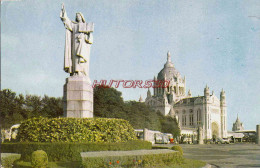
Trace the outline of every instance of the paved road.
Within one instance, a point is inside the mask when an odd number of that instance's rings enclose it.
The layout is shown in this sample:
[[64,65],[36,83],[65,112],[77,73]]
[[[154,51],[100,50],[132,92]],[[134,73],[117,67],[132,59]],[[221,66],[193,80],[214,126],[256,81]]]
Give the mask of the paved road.
[[[260,145],[252,144],[216,144],[198,145],[194,145],[183,144],[179,145],[182,146],[184,153],[184,157],[187,158],[193,159],[202,160],[217,167],[226,168],[234,167],[237,168],[245,168],[260,167]],[[171,145],[164,145],[167,146],[173,146]]]

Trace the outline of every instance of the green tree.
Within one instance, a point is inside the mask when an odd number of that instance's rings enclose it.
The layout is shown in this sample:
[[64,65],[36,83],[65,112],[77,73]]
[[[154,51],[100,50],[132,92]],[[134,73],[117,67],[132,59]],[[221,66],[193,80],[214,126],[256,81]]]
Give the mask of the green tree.
[[53,117],[58,117],[63,115],[63,111],[62,98],[48,97],[47,95],[43,95],[45,96],[41,99],[41,107],[42,105],[41,112],[42,115],[40,116]]
[[125,114],[123,109],[124,105],[124,102],[122,96],[121,98],[122,93],[113,88],[103,87],[98,87],[98,86],[94,88],[94,116],[96,117],[115,118],[123,118],[121,117]]
[[33,95],[29,95],[23,96],[22,94],[16,95],[17,94],[9,89],[5,89],[0,91],[0,114],[1,120],[0,127],[4,128],[8,128],[13,125],[19,123],[24,120],[29,118],[42,116],[45,117],[57,117],[62,116],[63,112],[62,105],[62,100],[61,98],[49,97],[45,95],[42,99],[40,96]]
[[[25,104],[25,108],[27,111],[28,118],[37,117],[41,116],[41,112],[40,114],[42,108],[41,99],[41,97],[36,95],[28,95],[30,94],[26,95]],[[44,116],[43,113],[42,115]]]
[[19,122],[24,119],[25,115],[25,111],[23,108],[23,103],[24,101],[23,96],[19,95],[20,96],[16,96],[16,93],[11,91],[10,89],[5,89],[1,91],[0,92],[0,110],[1,122],[0,124],[1,128],[7,128],[16,123]]
[[158,116],[160,117],[161,127],[161,131],[165,133],[169,133],[173,134],[173,135],[175,138],[179,136],[180,136],[180,127],[179,129],[178,123],[176,119],[177,118],[173,118],[170,116],[164,116],[159,112],[157,112]]
[[158,130],[165,133],[171,133],[175,136],[179,136],[180,132],[176,119],[170,117],[164,116],[159,112],[154,111],[150,106],[148,106],[144,103],[134,101],[130,101],[124,102],[122,96],[121,98],[122,93],[113,88],[105,87],[94,87],[94,117],[116,118],[120,118],[128,120],[131,125],[136,129],[140,129],[147,128],[153,130]]
[[155,111],[150,108],[149,106],[145,105],[145,103],[142,103],[134,101],[130,101],[125,103],[125,107],[128,107],[124,109],[127,111],[126,118],[124,119],[129,120],[130,124],[132,124],[134,128],[139,128],[139,129],[143,128],[147,128],[153,130],[160,130],[161,128],[160,122],[158,117]]

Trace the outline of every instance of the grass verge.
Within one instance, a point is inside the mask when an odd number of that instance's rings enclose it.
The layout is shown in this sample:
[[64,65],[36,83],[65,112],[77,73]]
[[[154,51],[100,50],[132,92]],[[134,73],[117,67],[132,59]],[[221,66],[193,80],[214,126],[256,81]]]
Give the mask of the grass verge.
[[201,168],[205,166],[206,164],[207,163],[199,160],[187,159],[185,157],[182,163],[183,164],[173,164],[167,167],[167,166],[164,168]]

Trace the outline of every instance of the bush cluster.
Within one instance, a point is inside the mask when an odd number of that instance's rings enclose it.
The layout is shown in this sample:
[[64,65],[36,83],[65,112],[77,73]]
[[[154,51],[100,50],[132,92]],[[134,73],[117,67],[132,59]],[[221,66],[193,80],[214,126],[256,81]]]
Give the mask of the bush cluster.
[[183,158],[180,154],[179,152],[172,152],[164,153],[166,152],[158,153],[159,152],[153,153],[153,150],[152,150],[148,152],[150,153],[143,153],[141,154],[137,152],[139,151],[134,151],[136,152],[135,154],[117,155],[112,154],[110,155],[106,154],[102,156],[101,152],[100,156],[96,156],[88,157],[83,154],[82,157],[82,164],[84,168],[94,168],[115,167],[143,167],[147,168],[156,167],[166,167],[174,164],[178,165],[182,164],[183,160]]
[[[13,166],[14,161],[19,160],[21,158],[21,154],[9,153],[1,153],[1,167],[8,168],[12,168]],[[3,152],[2,150],[1,152]]]
[[42,150],[36,150],[38,151],[34,151],[32,154],[31,163],[33,168],[46,168],[48,165],[48,157],[46,152]]
[[72,142],[64,143],[66,142],[44,143],[31,142],[9,143],[5,143],[1,144],[1,151],[3,152],[14,153],[18,153],[22,154],[21,159],[25,161],[31,161],[31,153],[37,150],[43,150],[47,153],[49,161],[81,161],[81,158],[80,153],[82,152],[93,151],[108,151],[133,150],[146,149],[150,149],[152,148],[152,144],[150,142],[138,140],[134,140],[132,141],[116,143],[109,142],[89,143],[81,143],[77,142],[77,143]]
[[21,123],[17,137],[18,141],[23,142],[124,142],[130,140],[135,140],[136,138],[133,127],[126,120],[120,119],[96,118],[89,119],[85,118],[35,118],[29,119]]
[[183,151],[181,146],[174,146],[170,149],[177,151],[179,151],[180,154],[183,155]]

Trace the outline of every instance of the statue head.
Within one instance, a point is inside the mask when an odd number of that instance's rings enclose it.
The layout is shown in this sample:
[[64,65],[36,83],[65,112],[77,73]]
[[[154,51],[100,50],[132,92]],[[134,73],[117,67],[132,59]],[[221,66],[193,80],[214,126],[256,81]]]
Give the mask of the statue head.
[[84,24],[85,22],[85,20],[83,14],[81,12],[77,12],[79,13],[76,13],[76,22],[81,22],[81,20]]

